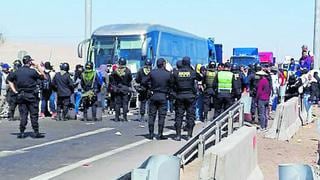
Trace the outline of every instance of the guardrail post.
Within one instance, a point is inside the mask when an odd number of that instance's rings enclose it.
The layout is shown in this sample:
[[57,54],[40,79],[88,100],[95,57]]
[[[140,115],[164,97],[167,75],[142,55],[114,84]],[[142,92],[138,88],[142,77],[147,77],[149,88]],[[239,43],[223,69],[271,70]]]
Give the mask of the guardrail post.
[[198,145],[198,157],[200,160],[201,161],[203,160],[204,154],[204,150],[205,144],[204,135],[200,134],[199,136]]
[[221,134],[220,130],[221,132],[220,127],[220,121],[217,121],[216,123],[215,138],[215,143],[216,145],[219,141],[220,143],[220,134]]
[[231,111],[229,111],[228,118],[228,136],[232,134],[233,130],[233,112]]
[[243,125],[244,117],[243,119],[244,113],[244,104],[242,103],[240,104],[239,113],[239,128],[243,126]]

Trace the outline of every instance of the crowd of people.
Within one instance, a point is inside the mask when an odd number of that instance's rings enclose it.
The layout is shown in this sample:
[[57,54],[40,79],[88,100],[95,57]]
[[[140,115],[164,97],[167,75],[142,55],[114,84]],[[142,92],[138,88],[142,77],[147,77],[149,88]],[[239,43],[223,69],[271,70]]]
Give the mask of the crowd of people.
[[49,116],[58,121],[64,121],[70,119],[72,113],[80,118],[80,111],[84,112],[80,119],[86,121],[91,120],[96,121],[101,120],[101,114],[96,112],[98,108],[109,112],[115,111],[115,121],[128,121],[128,116],[130,100],[137,94],[137,99],[140,103],[140,122],[148,122],[149,131],[148,138],[155,139],[154,129],[156,117],[158,114],[158,139],[167,139],[163,134],[167,112],[175,112],[175,125],[176,135],[175,140],[180,141],[182,128],[187,131],[187,139],[191,137],[196,120],[207,122],[212,120],[227,109],[237,100],[244,100],[249,110],[245,115],[245,119],[249,121],[257,119],[262,131],[267,129],[271,112],[276,110],[277,104],[295,96],[301,96],[305,103],[318,103],[320,96],[320,79],[317,72],[312,71],[312,59],[306,48],[302,48],[302,58],[297,62],[292,59],[288,67],[272,64],[258,64],[246,66],[227,63],[218,64],[212,60],[206,65],[199,65],[192,66],[192,60],[187,56],[176,62],[176,67],[172,70],[167,70],[167,61],[162,58],[157,59],[154,69],[151,59],[146,59],[143,66],[134,76],[127,66],[127,60],[122,57],[110,68],[106,65],[102,65],[95,70],[93,63],[87,62],[83,67],[80,63],[71,74],[69,63],[61,63],[57,72],[49,61],[39,65],[28,55],[21,60],[14,61],[12,69],[9,64],[2,64],[1,81],[1,116],[11,121],[15,120],[14,114],[17,107],[19,108],[20,118],[20,132],[17,138],[25,138],[25,131],[29,114],[36,138],[40,138],[44,136],[39,131],[38,118]]

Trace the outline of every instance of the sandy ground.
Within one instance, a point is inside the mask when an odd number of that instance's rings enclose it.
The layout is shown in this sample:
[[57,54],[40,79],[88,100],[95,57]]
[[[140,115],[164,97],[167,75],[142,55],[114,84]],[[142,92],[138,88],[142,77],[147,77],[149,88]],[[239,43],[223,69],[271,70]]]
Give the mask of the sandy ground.
[[[264,138],[262,133],[258,133],[258,163],[263,173],[266,180],[274,180],[278,179],[278,164],[299,163],[313,165],[315,165],[317,161],[317,152],[318,136],[316,128],[316,120],[315,122],[305,126],[301,127],[297,133],[289,142],[285,141],[279,141],[272,139]],[[201,166],[201,162],[197,158],[196,160],[187,165],[181,172],[181,180],[194,180],[199,179],[199,170]],[[314,121],[320,116],[320,108],[316,107],[313,107]],[[273,122],[269,122],[270,125]]]
[[68,62],[72,70],[75,66],[75,65],[80,63],[83,64],[85,60],[78,58],[77,53],[77,43],[72,42],[68,43],[58,43],[50,42],[46,43],[34,41],[30,41],[26,42],[25,41],[17,42],[8,40],[0,44],[0,62],[11,64],[13,63],[13,61],[19,57],[19,51],[24,51],[28,54],[39,63],[42,61],[43,62],[50,60],[56,69],[58,69],[60,63],[64,62]]
[[[277,141],[277,140],[265,138],[260,134],[258,136],[258,162],[261,169],[264,175],[265,179],[275,180],[278,179],[278,164],[297,163],[304,164],[315,165],[317,160],[317,152],[318,136],[316,126],[316,120],[314,123],[301,127],[295,136],[288,142]],[[320,108],[316,107],[313,107],[314,121],[320,116]]]

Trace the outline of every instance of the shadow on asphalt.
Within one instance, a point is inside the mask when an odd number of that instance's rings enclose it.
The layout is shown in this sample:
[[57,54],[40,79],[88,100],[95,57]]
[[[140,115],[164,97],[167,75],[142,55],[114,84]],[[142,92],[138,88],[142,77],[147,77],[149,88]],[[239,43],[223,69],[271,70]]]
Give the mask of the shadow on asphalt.
[[[26,137],[24,138],[32,137],[30,138],[34,138],[34,132],[26,132],[24,133]],[[14,136],[17,136],[21,133],[9,133]],[[41,135],[45,135],[47,133],[40,133]]]

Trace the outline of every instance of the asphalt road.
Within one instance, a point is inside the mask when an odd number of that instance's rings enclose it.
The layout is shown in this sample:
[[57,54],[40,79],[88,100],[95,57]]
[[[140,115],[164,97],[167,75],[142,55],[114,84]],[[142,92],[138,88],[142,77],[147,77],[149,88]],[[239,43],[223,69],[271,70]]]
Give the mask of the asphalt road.
[[[34,139],[30,137],[23,139],[17,139],[16,136],[18,132],[19,122],[17,121],[10,122],[6,120],[0,120],[0,179],[13,180],[20,180],[29,179],[65,166],[99,154],[114,150],[129,144],[143,140],[148,131],[147,126],[143,128],[138,125],[142,124],[136,120],[138,117],[136,112],[135,115],[129,116],[130,122],[113,122],[113,116],[105,116],[102,121],[96,122],[85,122],[77,120],[62,121],[55,121],[48,118],[39,120],[41,132],[45,133],[46,137],[42,139]],[[167,127],[165,131],[172,129],[173,121],[173,115],[167,116],[166,123]],[[29,121],[27,132],[32,132]],[[122,135],[116,135],[118,131]]]

